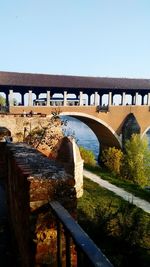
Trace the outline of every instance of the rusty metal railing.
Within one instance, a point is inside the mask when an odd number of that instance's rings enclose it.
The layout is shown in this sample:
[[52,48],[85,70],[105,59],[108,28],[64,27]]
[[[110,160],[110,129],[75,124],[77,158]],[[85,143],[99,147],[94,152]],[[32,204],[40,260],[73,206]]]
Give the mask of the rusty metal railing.
[[[62,241],[62,236],[64,233],[65,244],[65,266],[67,267],[77,266],[78,267],[85,267],[83,266],[90,267],[111,267],[113,266],[106,257],[101,251],[89,237],[83,230],[79,225],[68,212],[60,203],[56,201],[53,201],[49,203],[53,213],[55,215],[57,224],[57,266],[60,267],[64,266],[63,264],[62,266],[62,251],[64,247],[62,249],[62,244],[64,244]],[[72,252],[71,254],[72,246],[72,240],[75,247],[76,255],[76,260],[73,264],[72,262]]]

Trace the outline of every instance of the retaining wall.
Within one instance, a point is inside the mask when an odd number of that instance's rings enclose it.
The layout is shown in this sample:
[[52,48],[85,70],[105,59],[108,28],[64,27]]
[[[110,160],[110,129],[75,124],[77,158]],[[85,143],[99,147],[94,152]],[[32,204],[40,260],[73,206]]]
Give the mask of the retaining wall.
[[[47,208],[46,204],[52,200],[57,200],[76,218],[76,200],[75,181],[72,175],[68,174],[60,163],[49,159],[35,149],[23,143],[17,144],[8,144],[4,143],[0,145],[5,147],[4,152],[5,150],[4,157],[6,158],[7,166],[7,187],[8,203],[12,227],[15,235],[21,258],[21,267],[42,266],[42,264],[47,264],[47,266],[55,266],[56,246],[56,232],[53,215],[51,213]],[[1,150],[0,157],[3,154]]]

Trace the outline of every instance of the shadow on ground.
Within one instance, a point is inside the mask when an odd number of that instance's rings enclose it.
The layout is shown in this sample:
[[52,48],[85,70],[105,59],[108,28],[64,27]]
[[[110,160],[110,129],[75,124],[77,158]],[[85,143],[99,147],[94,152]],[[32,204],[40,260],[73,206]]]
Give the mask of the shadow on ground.
[[16,258],[15,255],[12,244],[12,240],[11,236],[10,225],[8,214],[7,206],[5,189],[5,185],[3,181],[1,179],[0,181],[0,266],[3,267],[14,267],[18,266],[15,259]]

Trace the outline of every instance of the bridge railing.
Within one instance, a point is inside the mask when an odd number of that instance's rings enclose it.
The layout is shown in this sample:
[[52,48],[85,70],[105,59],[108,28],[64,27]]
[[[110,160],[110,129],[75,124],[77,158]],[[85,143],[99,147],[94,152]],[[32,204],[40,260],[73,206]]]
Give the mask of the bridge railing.
[[[68,267],[76,266],[79,267],[83,266],[90,267],[111,267],[113,266],[106,257],[101,251],[89,237],[83,230],[79,225],[71,216],[68,212],[60,203],[56,201],[53,201],[49,203],[52,210],[52,212],[55,216],[56,218],[57,232],[57,266],[60,267],[62,266],[63,257],[64,253],[62,253],[62,244],[64,244],[63,239],[64,241],[63,234],[65,237],[65,266]],[[75,252],[74,261],[72,258],[72,250],[73,246]]]

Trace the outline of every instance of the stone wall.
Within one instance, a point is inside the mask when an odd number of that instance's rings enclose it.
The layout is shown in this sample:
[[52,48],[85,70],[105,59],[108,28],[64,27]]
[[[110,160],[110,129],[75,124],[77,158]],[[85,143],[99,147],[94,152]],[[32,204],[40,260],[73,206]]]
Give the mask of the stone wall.
[[74,178],[75,182],[75,187],[77,199],[83,195],[83,161],[80,154],[79,148],[76,143],[74,139],[71,137],[65,137],[61,139],[57,152],[56,160],[61,163],[62,163],[67,173],[71,174]]
[[7,177],[7,171],[6,156],[6,144],[5,142],[1,142],[0,140],[0,179],[1,179],[5,180]]
[[[39,115],[31,116],[15,115],[6,115],[0,114],[0,127],[4,127],[8,129],[10,132],[14,143],[15,142],[22,142],[25,138],[31,134],[36,130],[45,129],[49,125],[51,121],[52,115],[46,116],[43,117]],[[56,122],[56,123],[57,124],[53,123],[52,132],[56,131],[54,132],[56,133],[62,137],[62,131],[60,126],[61,125]],[[42,145],[41,148],[42,150]]]
[[48,208],[47,203],[52,200],[57,200],[76,218],[76,195],[74,186],[75,184],[72,175],[68,174],[60,163],[49,159],[33,148],[27,145],[21,143],[19,144],[6,144],[8,167],[7,191],[8,193],[8,202],[11,220],[21,257],[21,266],[23,267],[44,266],[41,264],[50,264],[51,266],[55,266],[56,246],[56,230],[53,216]]

